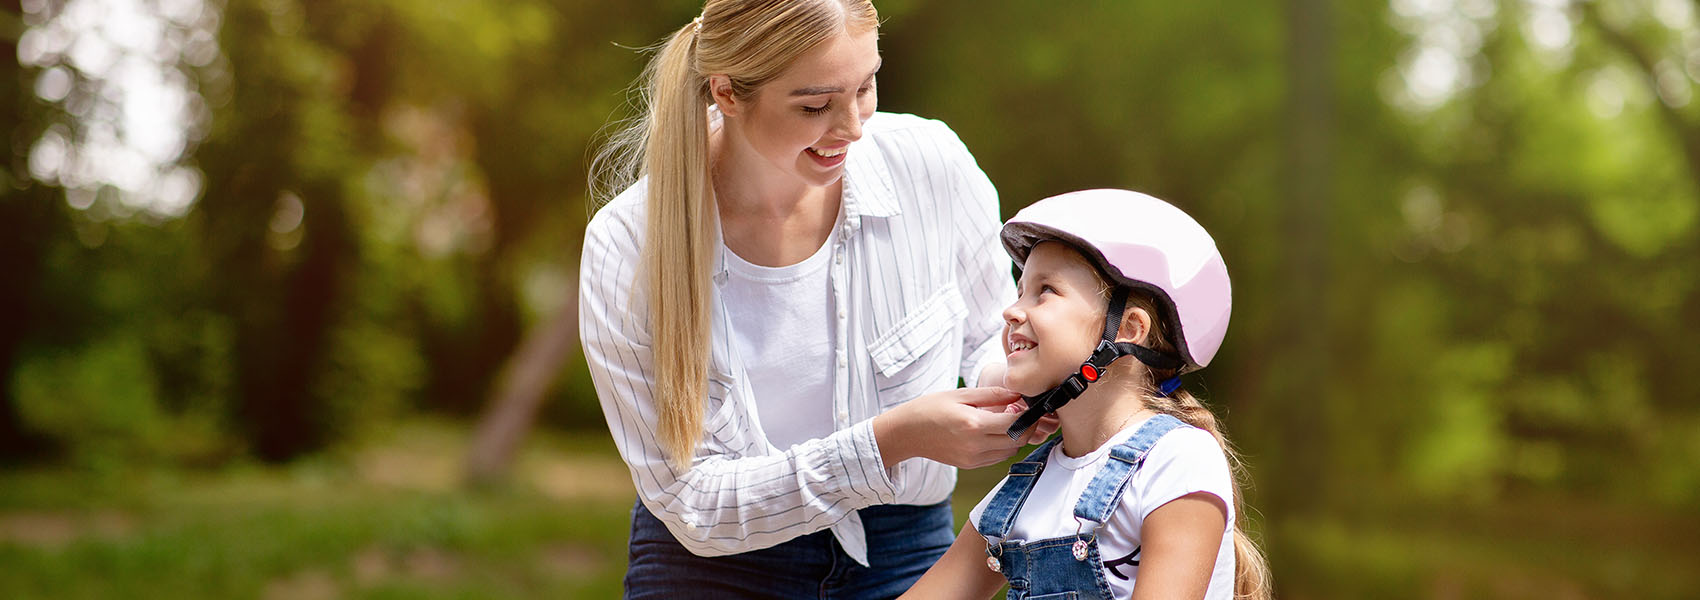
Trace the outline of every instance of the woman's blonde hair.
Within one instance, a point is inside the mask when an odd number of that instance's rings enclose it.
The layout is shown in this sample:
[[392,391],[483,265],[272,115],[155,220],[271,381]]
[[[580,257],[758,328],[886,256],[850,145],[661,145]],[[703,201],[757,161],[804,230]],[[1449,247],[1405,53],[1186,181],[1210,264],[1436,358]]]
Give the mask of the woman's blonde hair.
[[[1112,372],[1120,373],[1139,372],[1143,377],[1138,379],[1117,378],[1137,385],[1145,407],[1157,413],[1173,416],[1190,425],[1208,432],[1215,438],[1228,460],[1232,472],[1233,537],[1236,569],[1234,597],[1238,600],[1269,600],[1272,596],[1271,578],[1266,558],[1257,544],[1244,530],[1246,519],[1242,494],[1242,483],[1247,477],[1245,466],[1211,410],[1185,388],[1177,388],[1168,397],[1157,394],[1157,382],[1173,376],[1174,372],[1147,368],[1136,360],[1125,360],[1114,364]],[[1176,347],[1163,315],[1167,312],[1151,292],[1134,288],[1127,296],[1128,309],[1137,308],[1145,310],[1150,317],[1150,328],[1142,345],[1159,352],[1172,355],[1176,353]],[[1094,264],[1077,250],[1075,256],[1097,273],[1101,285],[1100,296],[1108,303],[1114,288],[1108,277]]]
[[708,107],[713,101],[708,88],[709,74],[727,75],[734,95],[744,99],[785,71],[795,59],[840,32],[859,33],[878,28],[877,12],[868,0],[708,0],[701,16],[664,39],[640,80],[640,116],[622,123],[592,163],[592,197],[602,202],[646,176],[648,217],[642,260],[644,277],[634,284],[647,286],[654,361],[651,366],[660,440],[672,464],[688,468],[701,437],[710,353],[709,280],[719,230],[709,166]]

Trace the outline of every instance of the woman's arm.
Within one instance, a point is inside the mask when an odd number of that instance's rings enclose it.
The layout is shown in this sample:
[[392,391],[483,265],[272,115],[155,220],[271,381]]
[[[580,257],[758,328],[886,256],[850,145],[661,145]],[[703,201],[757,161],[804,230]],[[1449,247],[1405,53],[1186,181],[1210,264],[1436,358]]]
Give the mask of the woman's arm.
[[918,582],[899,598],[928,600],[947,598],[983,600],[991,597],[1007,582],[1000,573],[989,569],[986,564],[986,542],[970,522],[965,523],[957,539],[942,558],[929,569]]
[[1195,492],[1173,500],[1155,509],[1144,519],[1140,534],[1142,547],[1139,573],[1133,592],[1134,600],[1148,600],[1182,598],[1203,598],[1207,591],[1226,525],[1226,509],[1220,496],[1206,492]]
[[685,547],[702,556],[723,555],[764,548],[829,527],[861,507],[896,501],[898,489],[883,469],[870,421],[798,445],[779,455],[749,456],[746,448],[725,448],[725,428],[736,426],[718,408],[733,400],[723,385],[709,382],[702,444],[693,462],[683,469],[671,464],[659,440],[658,419],[649,372],[653,357],[647,330],[647,304],[632,282],[641,280],[639,253],[643,238],[642,204],[629,198],[606,205],[587,228],[581,266],[580,323],[581,342],[610,432],[630,472],[639,497]]

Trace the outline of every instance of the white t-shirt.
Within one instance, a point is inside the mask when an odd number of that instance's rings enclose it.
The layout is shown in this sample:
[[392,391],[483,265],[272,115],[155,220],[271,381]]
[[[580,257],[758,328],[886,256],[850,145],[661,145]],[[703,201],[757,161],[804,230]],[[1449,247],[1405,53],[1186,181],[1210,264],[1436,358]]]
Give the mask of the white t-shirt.
[[828,267],[839,226],[835,225],[819,250],[799,263],[781,267],[765,267],[748,262],[726,249],[728,278],[723,288],[725,302],[736,309],[731,311],[731,338],[741,356],[745,357],[759,420],[768,440],[781,451],[803,441],[826,437],[835,430],[832,406],[835,366],[833,362],[833,303]]
[[[1219,496],[1228,510],[1226,523],[1234,523],[1231,471],[1218,443],[1210,433],[1194,427],[1179,427],[1158,440],[1130,480],[1108,522],[1098,528],[1096,537],[1107,580],[1115,598],[1131,598],[1139,567],[1126,563],[1139,559],[1143,519],[1155,509],[1175,499],[1200,491]],[[1053,447],[1036,484],[1019,511],[1005,541],[1028,542],[1075,535],[1079,526],[1073,511],[1089,482],[1107,462],[1110,449],[1130,438],[1143,422],[1129,425],[1092,453],[1073,459],[1064,454],[1060,443]],[[1231,526],[1225,528],[1206,596],[1210,600],[1232,600],[1234,590],[1235,564]],[[979,529],[981,516],[989,500],[998,491],[996,487],[971,511],[969,519]]]

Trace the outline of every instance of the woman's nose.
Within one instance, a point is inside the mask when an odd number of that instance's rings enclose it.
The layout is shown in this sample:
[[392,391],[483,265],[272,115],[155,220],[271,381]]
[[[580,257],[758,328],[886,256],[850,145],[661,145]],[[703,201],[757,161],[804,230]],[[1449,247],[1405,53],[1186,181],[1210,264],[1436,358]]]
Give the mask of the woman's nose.
[[858,141],[862,136],[862,129],[863,121],[858,102],[853,100],[847,103],[846,109],[841,114],[839,123],[840,137],[849,141]]

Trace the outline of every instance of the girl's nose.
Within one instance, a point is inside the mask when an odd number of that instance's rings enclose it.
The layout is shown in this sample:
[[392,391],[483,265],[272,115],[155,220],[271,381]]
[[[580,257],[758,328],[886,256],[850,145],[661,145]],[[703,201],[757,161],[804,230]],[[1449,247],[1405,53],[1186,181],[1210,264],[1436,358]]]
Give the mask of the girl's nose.
[[1017,302],[1006,307],[1002,312],[1002,316],[1006,323],[1017,324],[1024,320],[1024,312],[1019,307],[1021,303]]

